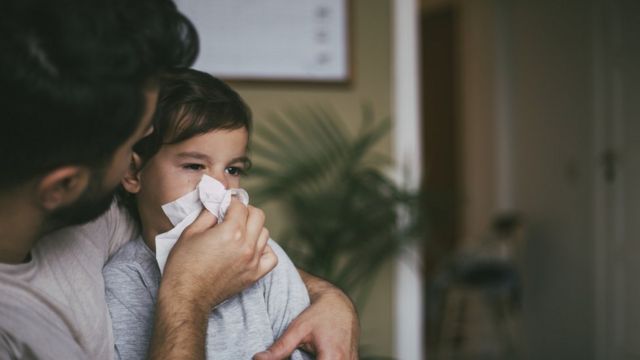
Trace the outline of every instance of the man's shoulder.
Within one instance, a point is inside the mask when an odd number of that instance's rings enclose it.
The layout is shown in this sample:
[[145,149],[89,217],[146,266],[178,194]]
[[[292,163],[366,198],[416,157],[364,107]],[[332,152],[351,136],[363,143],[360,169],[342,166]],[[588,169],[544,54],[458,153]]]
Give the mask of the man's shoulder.
[[44,236],[36,245],[39,250],[48,257],[53,256],[64,257],[74,253],[81,253],[83,258],[91,258],[91,261],[97,261],[99,257],[103,262],[100,267],[104,264],[110,255],[114,253],[124,244],[136,236],[138,230],[135,221],[114,200],[107,211],[95,219],[87,223],[63,228]]

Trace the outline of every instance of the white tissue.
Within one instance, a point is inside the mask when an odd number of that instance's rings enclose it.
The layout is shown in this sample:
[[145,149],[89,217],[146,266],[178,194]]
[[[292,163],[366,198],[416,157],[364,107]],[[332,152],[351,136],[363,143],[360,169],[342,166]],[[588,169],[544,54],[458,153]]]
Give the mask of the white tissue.
[[186,227],[193,223],[204,207],[218,218],[218,223],[222,222],[233,196],[235,196],[243,203],[247,205],[249,201],[248,193],[243,189],[225,189],[224,185],[218,181],[204,174],[196,189],[172,202],[166,204],[162,206],[164,212],[174,226],[172,230],[158,235],[155,239],[156,249],[156,258],[161,272],[163,272],[166,261],[171,250]]

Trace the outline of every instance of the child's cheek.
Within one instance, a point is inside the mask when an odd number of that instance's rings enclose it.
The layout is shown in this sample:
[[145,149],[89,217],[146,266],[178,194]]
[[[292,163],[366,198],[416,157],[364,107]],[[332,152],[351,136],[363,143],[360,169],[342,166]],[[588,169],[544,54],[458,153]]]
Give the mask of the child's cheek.
[[162,193],[164,193],[163,200],[163,204],[174,201],[195,189],[200,180],[201,175],[194,174],[193,172],[190,173],[186,171],[179,170],[174,172],[169,176],[164,179],[166,179]]
[[180,188],[182,188],[185,193],[195,190],[197,186],[200,182],[204,172],[198,171],[188,170],[184,170],[180,177]]

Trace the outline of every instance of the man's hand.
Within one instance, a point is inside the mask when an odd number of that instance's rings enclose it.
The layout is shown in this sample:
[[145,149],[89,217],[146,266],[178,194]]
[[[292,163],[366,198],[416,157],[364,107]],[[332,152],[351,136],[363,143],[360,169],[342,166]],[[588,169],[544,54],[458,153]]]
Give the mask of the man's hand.
[[223,223],[216,225],[216,218],[207,211],[203,211],[195,222],[185,230],[168,257],[158,295],[154,333],[150,350],[150,358],[182,359],[203,358],[207,319],[212,308],[226,299],[238,293],[255,282],[276,266],[277,258],[267,243],[269,236],[268,230],[264,227],[264,212],[251,206],[246,207],[234,198],[228,210]]
[[282,336],[266,351],[254,355],[254,360],[278,360],[288,358],[295,349],[299,347],[316,354],[318,360],[358,360],[358,350],[359,326],[355,307],[347,296],[337,288],[325,281],[299,270],[309,292],[312,304],[292,322]]
[[254,283],[277,265],[277,258],[268,245],[269,233],[264,226],[265,217],[263,211],[251,206],[246,207],[234,198],[225,217],[225,221],[217,226],[215,217],[207,211],[203,211],[195,222],[184,231],[181,237],[172,250],[167,262],[163,277],[162,284],[174,282],[185,290],[187,297],[204,300],[203,306],[211,308]]

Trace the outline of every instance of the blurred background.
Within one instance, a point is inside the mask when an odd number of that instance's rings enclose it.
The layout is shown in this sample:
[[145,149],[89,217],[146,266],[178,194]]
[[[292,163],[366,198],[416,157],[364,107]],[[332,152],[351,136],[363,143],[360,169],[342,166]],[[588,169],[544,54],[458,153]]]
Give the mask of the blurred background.
[[[214,28],[196,0],[184,0],[177,3],[197,23],[204,43],[211,32],[249,48],[237,35],[247,18],[232,17],[254,6],[266,6],[283,21],[258,24],[266,33],[271,25],[288,35],[266,43],[273,53],[253,60],[278,63],[276,55],[293,58],[285,47],[306,24],[295,12],[308,7],[323,26],[314,36],[318,44],[337,33],[345,48],[327,54],[344,57],[347,65],[330,75],[312,69],[306,74],[261,76],[210,72],[229,80],[253,109],[256,126],[251,149],[255,167],[246,182],[255,203],[265,208],[272,237],[283,244],[298,266],[344,287],[358,304],[362,327],[361,358],[435,359],[640,359],[640,288],[634,278],[640,271],[640,221],[640,160],[640,2],[636,0],[326,0],[204,1],[217,9],[235,8],[223,14],[232,26]],[[206,71],[217,57],[213,54],[195,65]],[[332,61],[322,53],[317,63]],[[338,8],[338,21],[329,21]]]

